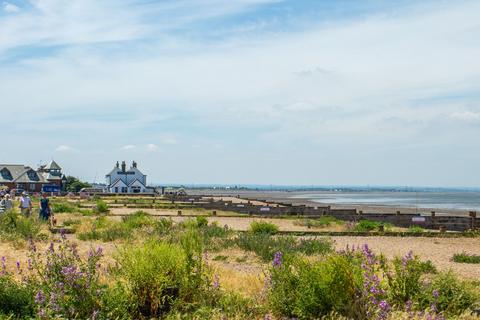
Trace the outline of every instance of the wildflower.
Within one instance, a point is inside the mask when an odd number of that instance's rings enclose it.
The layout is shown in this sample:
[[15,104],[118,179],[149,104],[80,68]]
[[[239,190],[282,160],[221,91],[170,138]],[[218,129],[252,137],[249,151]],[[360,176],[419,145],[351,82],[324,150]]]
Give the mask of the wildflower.
[[413,252],[411,251],[409,251],[406,256],[405,255],[402,259],[402,264],[404,268],[406,268],[409,262],[413,260],[414,256],[413,258]]
[[35,298],[35,303],[42,305],[45,303],[45,296],[42,290],[40,290],[36,293]]
[[282,252],[279,251],[274,254],[273,265],[274,267],[278,267],[282,265]]
[[214,275],[213,288],[215,289],[219,289],[220,285],[219,279],[218,275]]

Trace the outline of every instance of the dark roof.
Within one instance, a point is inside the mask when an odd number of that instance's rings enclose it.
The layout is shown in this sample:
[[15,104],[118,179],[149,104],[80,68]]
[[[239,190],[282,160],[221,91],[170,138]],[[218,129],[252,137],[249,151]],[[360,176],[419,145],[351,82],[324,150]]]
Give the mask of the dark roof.
[[39,174],[34,170],[30,167],[22,165],[18,165],[0,164],[0,183],[16,182],[19,183],[35,183],[44,182],[43,176]]

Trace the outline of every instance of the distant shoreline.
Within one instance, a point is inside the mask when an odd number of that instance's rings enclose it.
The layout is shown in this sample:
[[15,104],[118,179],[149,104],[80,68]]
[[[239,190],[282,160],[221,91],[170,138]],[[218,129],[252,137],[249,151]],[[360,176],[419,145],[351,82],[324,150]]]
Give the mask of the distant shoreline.
[[[301,205],[314,206],[327,205],[337,209],[354,209],[361,210],[366,213],[395,213],[399,211],[402,213],[409,213],[430,214],[434,211],[439,215],[464,216],[468,216],[470,210],[466,209],[449,209],[437,207],[415,207],[415,205],[389,205],[369,203],[359,203],[339,204],[326,201],[324,202],[310,200],[302,197],[310,195],[313,190],[305,191],[274,191],[240,190],[199,189],[188,189],[186,193],[193,195],[210,195],[230,197],[235,196],[240,196],[241,198],[256,199],[261,199],[273,202],[282,202],[291,203],[295,205]],[[316,191],[316,193],[329,193],[332,191]]]

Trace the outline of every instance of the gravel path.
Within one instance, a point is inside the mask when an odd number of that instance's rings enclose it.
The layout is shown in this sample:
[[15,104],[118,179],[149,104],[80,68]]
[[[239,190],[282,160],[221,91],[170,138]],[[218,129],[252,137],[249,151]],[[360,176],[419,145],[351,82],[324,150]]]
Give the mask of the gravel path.
[[355,237],[350,236],[346,237],[334,237],[333,239],[337,250],[345,248],[347,246],[367,244],[375,252],[382,253],[389,258],[405,255],[408,251],[412,250],[414,254],[419,256],[424,260],[431,260],[436,267],[440,270],[446,270],[451,269],[460,276],[474,280],[480,279],[480,264],[472,264],[456,263],[451,260],[454,254],[464,251],[468,253],[480,255],[480,238],[418,238],[370,237]]

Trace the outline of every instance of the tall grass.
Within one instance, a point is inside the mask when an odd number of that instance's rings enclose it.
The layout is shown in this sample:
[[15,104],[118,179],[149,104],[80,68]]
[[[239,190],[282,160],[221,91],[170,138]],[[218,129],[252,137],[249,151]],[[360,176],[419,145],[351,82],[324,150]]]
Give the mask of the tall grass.
[[32,217],[27,218],[13,210],[10,210],[0,215],[0,237],[12,240],[18,240],[35,239],[39,236],[40,232],[40,224]]

